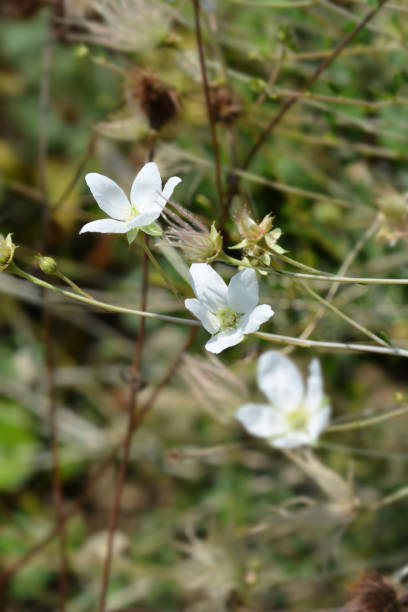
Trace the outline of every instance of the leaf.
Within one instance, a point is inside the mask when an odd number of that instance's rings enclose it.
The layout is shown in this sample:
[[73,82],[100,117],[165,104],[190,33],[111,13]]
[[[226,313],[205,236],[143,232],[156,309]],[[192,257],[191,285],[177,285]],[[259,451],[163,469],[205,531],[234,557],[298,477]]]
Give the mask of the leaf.
[[162,234],[162,228],[156,222],[152,222],[151,224],[141,227],[140,229],[144,232],[152,236],[161,236]]
[[20,486],[31,474],[36,465],[35,458],[37,452],[38,444],[37,440],[32,431],[32,425],[30,419],[22,408],[15,404],[4,403],[0,405],[1,410],[0,425],[0,491],[11,491]]
[[136,238],[138,234],[139,229],[138,227],[134,227],[136,228],[132,228],[127,234],[127,238],[129,246],[130,245],[133,243]]
[[389,346],[393,346],[393,345],[387,334],[383,331],[382,330],[379,334],[379,335]]

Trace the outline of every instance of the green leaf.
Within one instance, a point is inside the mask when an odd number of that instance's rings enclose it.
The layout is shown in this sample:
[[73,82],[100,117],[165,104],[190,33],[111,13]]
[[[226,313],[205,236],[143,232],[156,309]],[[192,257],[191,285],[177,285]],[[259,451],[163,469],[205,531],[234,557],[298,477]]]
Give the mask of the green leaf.
[[16,404],[0,403],[0,491],[11,491],[20,486],[31,474],[36,465],[35,458],[38,447],[38,442],[35,435],[32,430],[32,425],[31,420],[23,409]]
[[129,246],[130,245],[133,243],[136,238],[138,234],[139,229],[138,227],[134,227],[136,228],[132,228],[127,234],[127,238]]
[[382,330],[379,334],[380,338],[382,338],[389,346],[393,346],[393,345],[387,334],[383,331]]
[[144,232],[152,236],[161,236],[162,234],[162,228],[155,222],[154,222],[150,224],[142,227],[140,229]]

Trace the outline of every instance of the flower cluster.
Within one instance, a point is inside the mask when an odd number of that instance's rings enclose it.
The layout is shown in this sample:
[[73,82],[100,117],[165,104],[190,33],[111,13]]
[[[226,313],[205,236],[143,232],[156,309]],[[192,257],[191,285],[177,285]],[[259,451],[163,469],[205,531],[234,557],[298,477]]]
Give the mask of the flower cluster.
[[273,228],[273,217],[269,214],[264,217],[260,223],[254,221],[246,209],[242,209],[236,217],[235,223],[242,240],[237,244],[231,247],[233,249],[240,249],[243,253],[243,264],[256,266],[259,265],[270,266],[272,261],[272,256],[274,253],[282,255],[286,252],[278,243],[282,233],[281,228]]
[[[172,202],[175,212],[165,207],[181,178],[170,177],[163,188],[157,164],[150,162],[143,167],[134,179],[129,201],[122,189],[112,180],[100,174],[92,173],[86,175],[86,181],[100,208],[112,218],[87,223],[79,232],[126,233],[130,236],[139,230],[158,236],[163,232],[156,221],[161,214],[170,227],[166,234],[167,241],[182,249],[187,256],[197,261],[190,266],[190,282],[196,298],[185,299],[185,306],[212,336],[205,344],[207,351],[217,354],[241,342],[247,335],[255,332],[275,314],[268,304],[259,304],[259,289],[255,269],[247,267],[233,276],[228,285],[209,263],[222,252],[222,237],[214,226],[209,230],[187,210]],[[247,403],[236,411],[236,417],[248,432],[267,441],[276,448],[292,448],[315,443],[330,419],[330,408],[323,394],[323,386],[319,360],[312,359],[305,389],[300,372],[289,359],[276,351],[268,351],[260,357],[258,365],[258,383],[269,403]],[[241,248],[244,254],[243,262],[269,265],[271,254],[284,252],[277,242],[281,234],[279,227],[272,231],[272,217],[268,215],[258,224],[244,211],[237,219],[237,226],[243,239],[235,248]]]

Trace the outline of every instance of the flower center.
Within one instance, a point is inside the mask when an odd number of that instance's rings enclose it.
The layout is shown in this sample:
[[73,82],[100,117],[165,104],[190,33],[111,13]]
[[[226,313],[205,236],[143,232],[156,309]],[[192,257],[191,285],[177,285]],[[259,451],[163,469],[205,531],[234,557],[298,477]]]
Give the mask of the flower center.
[[133,204],[129,213],[128,220],[130,220],[134,218],[141,213],[140,212]]
[[306,429],[308,424],[308,414],[306,410],[301,405],[296,408],[287,414],[287,417],[286,417],[288,425],[291,430],[297,431]]
[[233,311],[231,308],[226,307],[224,308],[219,308],[216,313],[215,313],[220,323],[220,331],[227,329],[236,327],[239,320],[242,315]]

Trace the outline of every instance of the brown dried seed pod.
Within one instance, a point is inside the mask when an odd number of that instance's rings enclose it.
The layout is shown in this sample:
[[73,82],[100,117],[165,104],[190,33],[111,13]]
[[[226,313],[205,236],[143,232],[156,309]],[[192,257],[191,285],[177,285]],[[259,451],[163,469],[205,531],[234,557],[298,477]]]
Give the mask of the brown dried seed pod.
[[180,107],[176,94],[170,87],[158,79],[154,74],[143,71],[138,68],[130,72],[127,86],[129,95],[137,102],[142,110],[148,118],[151,128],[157,130],[159,129],[178,114]]
[[373,571],[364,575],[350,586],[351,598],[347,605],[348,610],[352,612],[403,612],[406,610],[405,605],[406,594],[400,592],[392,582],[377,572]]

